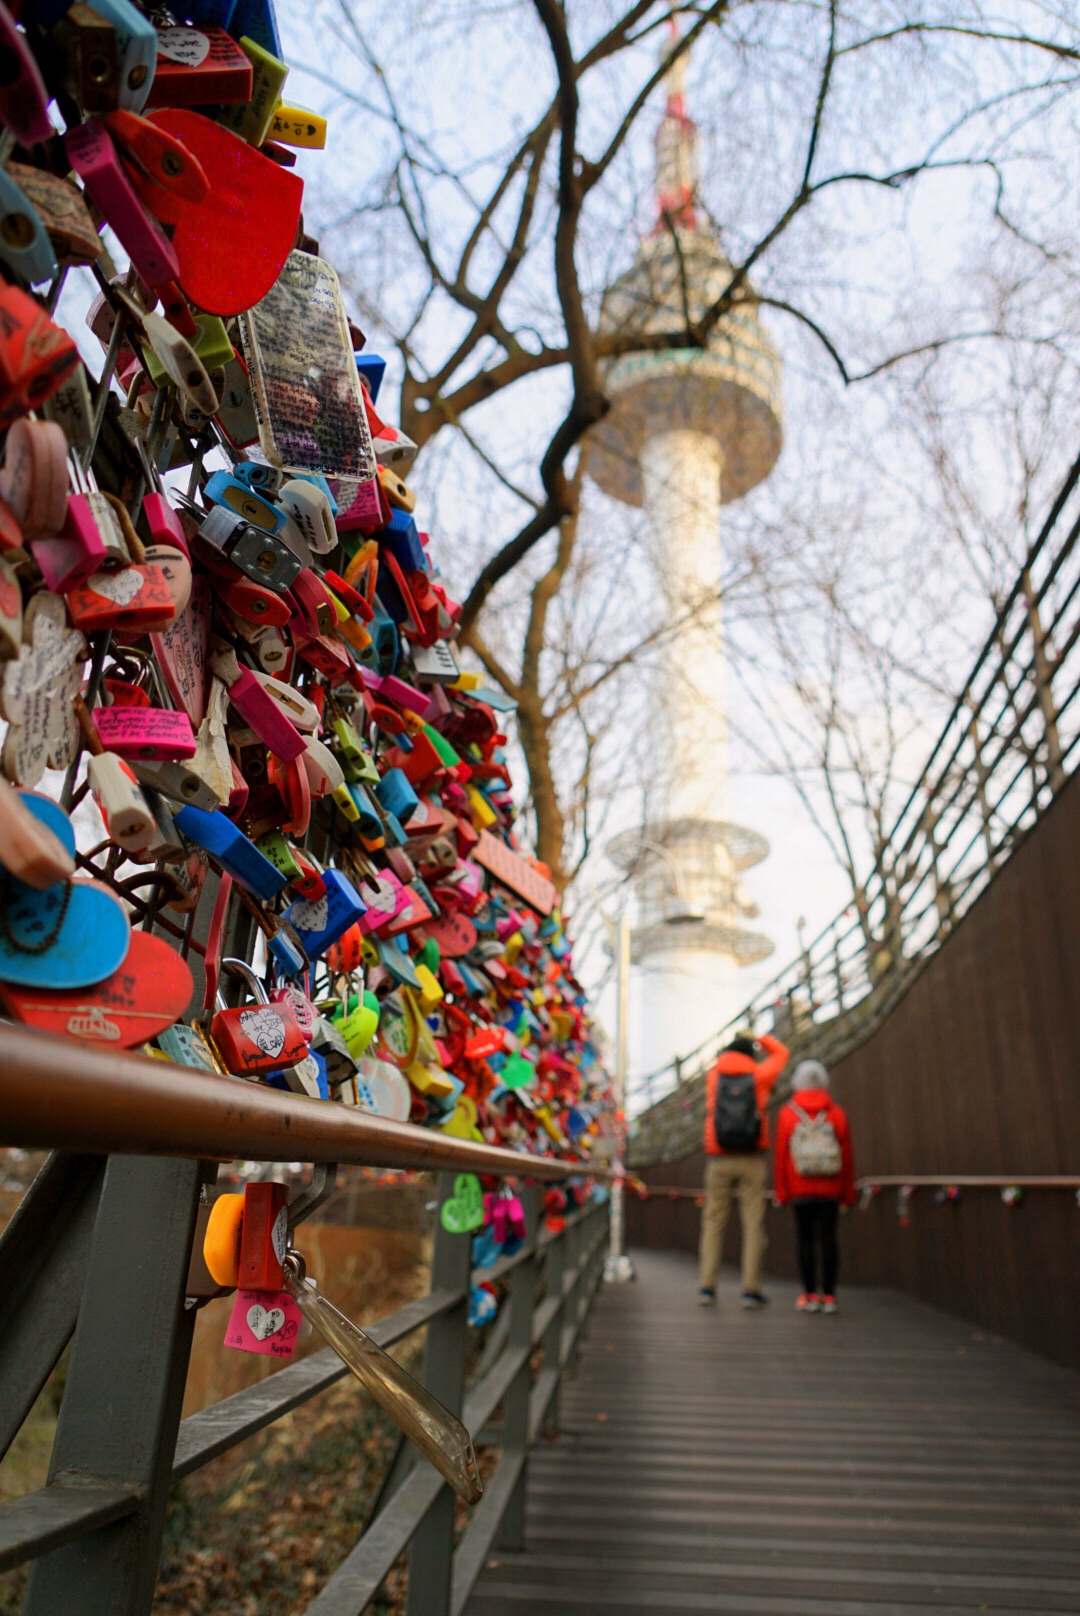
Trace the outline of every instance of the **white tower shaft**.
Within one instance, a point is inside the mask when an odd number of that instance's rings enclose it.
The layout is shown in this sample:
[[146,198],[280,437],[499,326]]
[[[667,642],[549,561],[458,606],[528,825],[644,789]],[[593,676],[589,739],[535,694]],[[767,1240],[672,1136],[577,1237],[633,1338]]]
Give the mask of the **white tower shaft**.
[[692,817],[716,821],[728,819],[728,747],[721,603],[719,597],[722,452],[716,440],[697,430],[676,430],[657,433],[646,441],[641,456],[645,501],[658,576],[665,595],[671,636],[663,655],[664,674],[658,702],[658,735],[664,739],[665,776],[657,803],[666,818]]

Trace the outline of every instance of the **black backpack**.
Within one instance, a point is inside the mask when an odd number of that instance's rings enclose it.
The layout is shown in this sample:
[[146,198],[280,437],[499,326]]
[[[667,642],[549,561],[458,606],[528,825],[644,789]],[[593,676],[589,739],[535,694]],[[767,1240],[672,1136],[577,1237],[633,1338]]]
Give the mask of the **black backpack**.
[[723,1150],[733,1152],[752,1152],[758,1148],[761,1120],[757,1105],[754,1074],[750,1072],[740,1073],[727,1073],[719,1072],[716,1088],[713,1119],[716,1142]]

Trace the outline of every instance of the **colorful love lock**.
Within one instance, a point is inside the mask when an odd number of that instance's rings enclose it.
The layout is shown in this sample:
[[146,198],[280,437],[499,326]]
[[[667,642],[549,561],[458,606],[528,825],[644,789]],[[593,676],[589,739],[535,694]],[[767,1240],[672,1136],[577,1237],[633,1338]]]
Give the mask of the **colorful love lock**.
[[285,878],[222,811],[206,812],[192,805],[185,805],[174,816],[175,827],[194,844],[205,849],[225,871],[256,897],[267,900],[275,896],[286,883]]
[[302,569],[302,562],[282,540],[246,521],[236,513],[217,505],[205,517],[199,531],[200,540],[214,547],[245,575],[264,588],[280,594],[294,583]]
[[308,1046],[294,1013],[288,1003],[270,1004],[265,988],[246,961],[229,958],[221,960],[221,968],[242,978],[255,999],[254,1005],[218,1008],[211,1019],[210,1030],[213,1040],[230,1072],[238,1076],[262,1074],[289,1067],[302,1060],[307,1053]]
[[327,891],[316,900],[298,899],[283,911],[283,918],[295,931],[308,957],[314,961],[351,926],[362,918],[367,908],[349,880],[339,870],[329,869],[322,874]]
[[[275,283],[296,238],[304,182],[263,155],[229,129],[195,112],[177,108],[154,112],[151,121],[181,142],[215,182],[207,196],[197,203],[166,194],[153,205],[159,219],[173,227],[173,246],[180,264],[176,280],[193,303],[205,312],[225,317],[243,313],[266,296]],[[230,432],[233,443],[251,442],[241,428],[239,437]],[[232,242],[243,238],[244,253],[230,251]],[[240,375],[226,376],[226,385],[239,385]]]
[[275,756],[288,760],[302,757],[306,748],[306,740],[286,715],[280,703],[276,701],[259,675],[247,668],[241,668],[232,652],[213,658],[214,670],[226,685],[230,703]]
[[[150,559],[142,563],[127,565],[115,571],[93,573],[68,591],[66,601],[72,625],[88,634],[109,629],[129,633],[159,632],[170,624],[176,616],[176,599],[163,569]],[[171,562],[186,565],[184,556],[174,551]],[[188,591],[190,595],[190,567],[187,571]]]
[[157,62],[154,80],[147,102],[148,107],[197,107],[215,104],[248,103],[252,94],[252,64],[235,40],[220,27],[210,22],[197,27],[175,26],[159,28],[157,38]]
[[87,778],[110,839],[127,852],[138,852],[148,847],[154,839],[157,829],[153,814],[131,767],[114,753],[103,751],[87,760]]
[[19,986],[0,980],[0,996],[9,1014],[18,1021],[91,1045],[104,1043],[127,1049],[155,1037],[187,1011],[193,992],[192,975],[186,963],[167,942],[146,932],[136,931],[130,935],[127,951],[121,964],[107,977],[90,985],[71,989],[46,988],[39,984]]
[[48,114],[49,95],[39,67],[25,35],[18,29],[6,6],[0,9],[0,50],[3,54],[4,69],[0,86],[0,120],[22,145],[28,147],[51,138],[54,129]]
[[86,123],[70,129],[65,138],[66,150],[73,169],[81,180],[88,194],[109,222],[144,282],[152,288],[180,279],[180,265],[174,248],[155,220],[146,210],[119,158],[107,131],[102,125]]
[[48,282],[56,275],[57,265],[52,243],[33,204],[6,170],[0,170],[0,260],[15,276],[32,285]]
[[37,302],[18,287],[3,284],[0,288],[0,425],[8,425],[18,413],[42,407],[47,400],[69,377],[79,362],[78,348],[68,333],[53,323]]
[[409,1120],[412,1106],[412,1095],[408,1081],[398,1069],[386,1061],[369,1056],[359,1059],[357,1074],[352,1085],[345,1084],[340,1092],[340,1098],[390,1120],[404,1122]]
[[136,113],[143,109],[153,83],[157,52],[156,32],[150,20],[128,0],[95,0],[94,10],[112,29],[116,39],[118,95],[119,105]]
[[144,201],[150,204],[154,193],[143,191],[144,184],[154,184],[190,203],[202,202],[210,191],[210,182],[201,164],[180,140],[146,119],[125,109],[118,109],[107,114],[104,121],[111,137],[121,150],[130,178]]

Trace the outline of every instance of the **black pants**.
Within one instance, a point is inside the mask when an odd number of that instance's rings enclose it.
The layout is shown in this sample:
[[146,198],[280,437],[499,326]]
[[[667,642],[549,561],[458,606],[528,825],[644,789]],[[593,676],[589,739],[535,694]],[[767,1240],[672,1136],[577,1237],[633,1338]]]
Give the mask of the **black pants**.
[[[837,1230],[838,1202],[834,1199],[808,1198],[793,1203],[797,1228],[798,1258],[804,1292],[810,1294],[835,1295],[838,1268]],[[816,1281],[818,1266],[817,1259],[820,1250],[821,1286]]]

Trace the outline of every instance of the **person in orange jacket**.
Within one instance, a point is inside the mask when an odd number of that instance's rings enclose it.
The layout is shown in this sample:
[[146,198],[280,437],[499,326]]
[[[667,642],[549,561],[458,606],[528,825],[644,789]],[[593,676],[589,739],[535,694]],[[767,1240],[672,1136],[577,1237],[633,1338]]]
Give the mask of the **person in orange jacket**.
[[[798,1258],[803,1288],[795,1306],[801,1311],[835,1314],[838,1265],[837,1228],[839,1206],[852,1207],[855,1199],[855,1167],[847,1113],[831,1098],[829,1073],[819,1061],[801,1061],[794,1071],[792,1096],[779,1112],[774,1163],[774,1194],[780,1204],[793,1206],[797,1229]],[[817,1284],[817,1272],[821,1272],[821,1290]]]
[[733,1199],[738,1201],[742,1234],[742,1307],[758,1308],[769,1300],[761,1291],[761,1273],[766,1245],[764,1225],[768,1177],[768,1098],[789,1057],[789,1050],[779,1039],[764,1033],[756,1041],[751,1035],[736,1036],[720,1055],[706,1078],[705,1150],[709,1158],[705,1174],[705,1205],[702,1212],[699,1253],[699,1303],[713,1306],[724,1233]]

